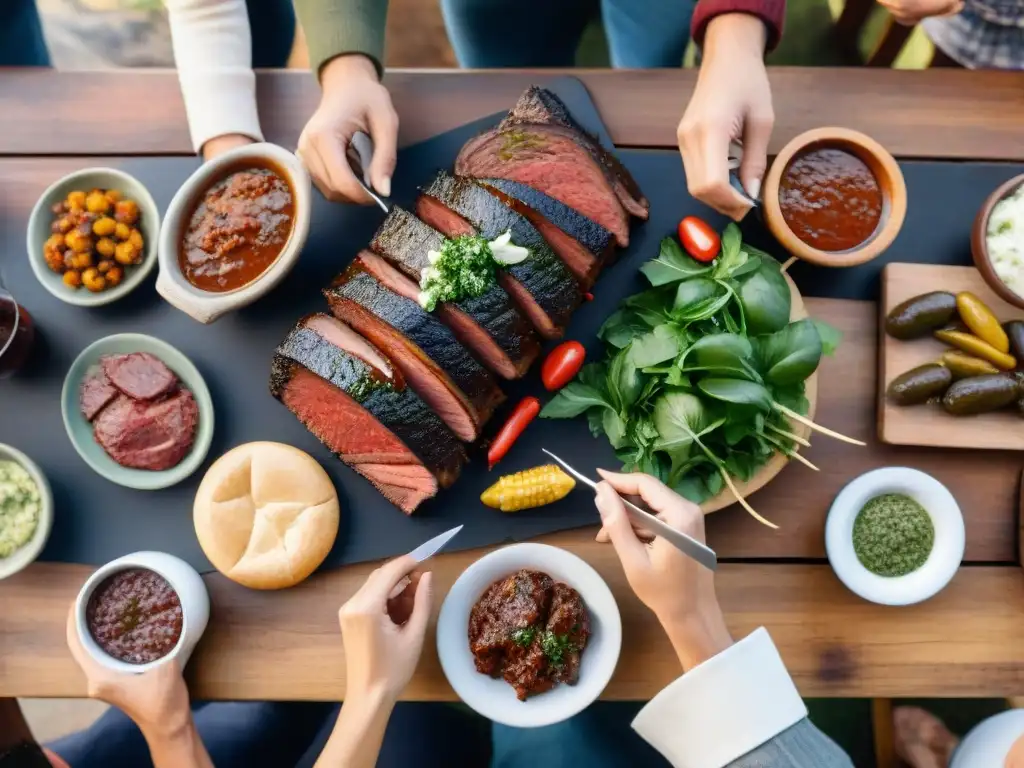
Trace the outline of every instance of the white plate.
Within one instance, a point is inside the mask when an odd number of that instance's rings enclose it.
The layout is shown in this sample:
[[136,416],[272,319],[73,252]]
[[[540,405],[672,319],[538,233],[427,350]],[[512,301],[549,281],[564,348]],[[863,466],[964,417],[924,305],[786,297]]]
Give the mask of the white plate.
[[[601,576],[582,559],[564,550],[546,545],[527,543],[506,547],[486,555],[472,565],[461,575],[447,595],[439,615],[437,629],[438,654],[449,683],[464,702],[484,717],[514,727],[539,727],[563,721],[580,712],[600,696],[614,672],[620,653],[622,636],[621,619],[614,597]],[[554,689],[521,702],[510,685],[502,680],[496,680],[476,671],[467,636],[470,611],[485,590],[494,582],[523,568],[538,570],[576,589],[582,597],[590,618],[591,636],[582,656],[579,680],[575,686],[560,684]]]
[[[850,590],[869,601],[885,605],[908,605],[924,601],[941,591],[955,575],[963,557],[965,546],[965,529],[962,514],[955,499],[945,486],[929,475],[914,469],[902,467],[889,467],[868,472],[848,484],[835,499],[828,515],[825,532],[827,556],[836,574]],[[883,494],[902,494],[914,499],[930,514],[935,530],[935,541],[929,557],[920,568],[902,577],[885,577],[874,574],[862,565],[853,548],[852,534],[854,521],[867,502]]]

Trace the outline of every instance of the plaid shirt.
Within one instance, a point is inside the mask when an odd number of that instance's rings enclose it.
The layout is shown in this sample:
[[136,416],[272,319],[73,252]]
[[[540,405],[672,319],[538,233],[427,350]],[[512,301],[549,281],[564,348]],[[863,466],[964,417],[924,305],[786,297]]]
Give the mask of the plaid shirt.
[[929,37],[936,46],[950,57],[965,67],[973,69],[997,69],[1024,70],[1024,0],[965,0],[965,7],[961,13],[951,17],[927,19],[921,23]]

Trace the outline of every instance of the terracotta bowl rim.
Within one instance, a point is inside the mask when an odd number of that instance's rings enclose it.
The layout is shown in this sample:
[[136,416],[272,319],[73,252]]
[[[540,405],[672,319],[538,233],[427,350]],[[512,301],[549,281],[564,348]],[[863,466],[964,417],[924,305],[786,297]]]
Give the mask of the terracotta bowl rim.
[[[862,132],[842,127],[821,127],[806,131],[791,139],[777,155],[766,176],[762,203],[767,226],[774,236],[791,255],[820,266],[841,267],[860,265],[877,257],[891,245],[900,231],[906,215],[907,199],[905,179],[893,155],[878,142]],[[794,157],[808,146],[820,142],[852,145],[874,156],[890,181],[889,185],[882,184],[883,194],[886,187],[892,190],[888,195],[889,211],[880,229],[870,240],[851,250],[840,252],[822,251],[801,241],[784,220],[779,202],[778,191],[782,175]]]
[[995,205],[1024,184],[1024,174],[1018,174],[999,185],[988,195],[978,211],[972,228],[971,239],[971,250],[974,264],[990,288],[1001,298],[1017,308],[1024,309],[1024,298],[1016,293],[998,277],[990,260],[987,244],[987,236],[988,223]]

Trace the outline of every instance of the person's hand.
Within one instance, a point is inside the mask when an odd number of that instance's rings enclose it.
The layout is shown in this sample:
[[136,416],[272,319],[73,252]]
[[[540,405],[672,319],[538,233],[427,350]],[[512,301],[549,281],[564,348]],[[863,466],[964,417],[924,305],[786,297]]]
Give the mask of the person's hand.
[[774,121],[771,92],[763,59],[767,33],[762,21],[748,14],[734,13],[716,17],[708,24],[703,49],[703,59],[694,93],[677,129],[677,136],[691,196],[738,221],[751,209],[751,204],[729,184],[728,152],[731,139],[742,139],[744,151],[738,177],[751,198],[759,198],[761,182],[767,166],[767,152]]
[[955,15],[961,12],[964,6],[963,0],[879,0],[879,4],[886,8],[898,23],[908,26],[914,26],[926,18]]
[[255,139],[243,134],[225,134],[213,138],[207,141],[202,148],[202,153],[204,161],[208,161],[232,149],[250,144],[255,143]]
[[75,625],[75,609],[73,604],[68,615],[66,631],[67,643],[73,657],[86,676],[88,697],[100,700],[117,707],[136,723],[148,740],[177,735],[191,726],[192,722],[188,691],[177,659],[160,664],[141,674],[118,672],[106,668],[94,660],[82,645]]
[[[412,678],[421,654],[433,600],[431,572],[412,572],[418,563],[408,555],[391,561],[372,572],[363,586],[339,611],[339,620],[346,654],[347,672],[346,702],[354,696],[377,693],[390,700],[396,699]],[[397,588],[401,588],[408,575],[409,583],[398,596],[394,596]]]
[[661,520],[702,542],[705,538],[703,515],[699,507],[684,499],[653,477],[641,473],[619,474],[598,470],[604,481],[598,484],[595,503],[601,515],[603,525],[597,541],[611,541],[619,557],[629,584],[641,602],[653,611],[664,628],[684,668],[688,670],[728,648],[733,644],[714,590],[713,573],[684,555],[674,545],[657,536],[649,545],[640,539],[630,522],[619,494],[638,495]]
[[305,165],[317,187],[330,200],[368,204],[373,202],[359,184],[345,156],[351,136],[358,131],[368,133],[374,141],[374,154],[369,173],[373,188],[385,197],[391,193],[391,181],[397,158],[398,118],[386,88],[379,82],[375,66],[369,58],[359,53],[337,57],[326,64],[321,73],[322,95],[321,102],[300,136],[297,153]]

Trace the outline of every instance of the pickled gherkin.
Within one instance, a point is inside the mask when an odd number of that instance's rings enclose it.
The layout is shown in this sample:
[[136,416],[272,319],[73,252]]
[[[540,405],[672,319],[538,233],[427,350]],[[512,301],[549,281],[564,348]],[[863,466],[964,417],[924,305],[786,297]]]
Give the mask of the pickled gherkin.
[[481,495],[481,500],[486,506],[506,512],[512,512],[546,505],[562,499],[570,493],[576,485],[575,480],[556,465],[543,465],[502,477]]

